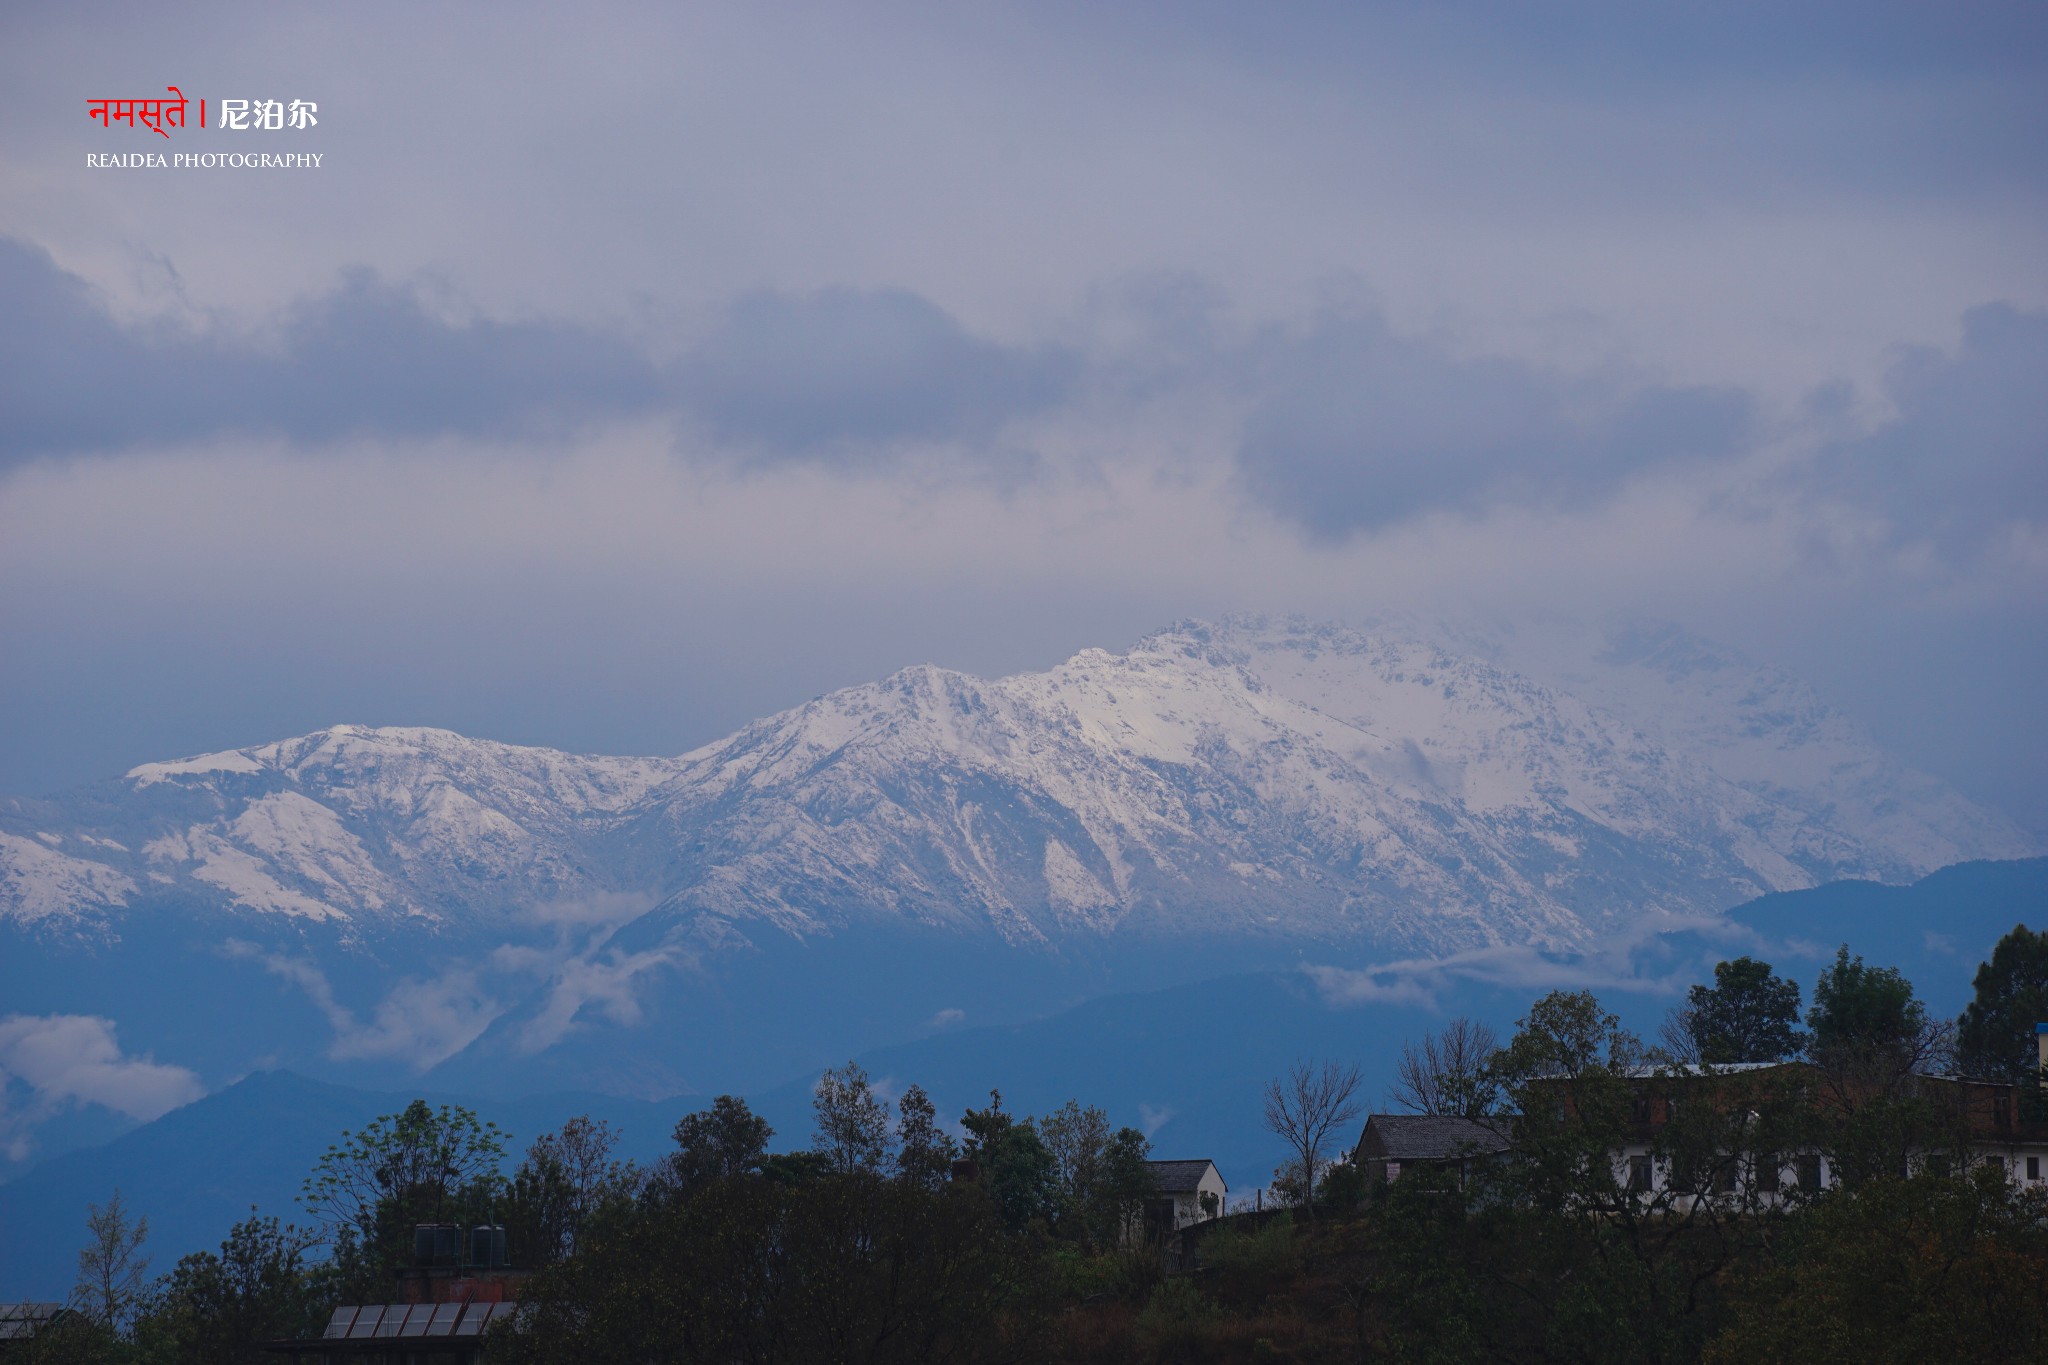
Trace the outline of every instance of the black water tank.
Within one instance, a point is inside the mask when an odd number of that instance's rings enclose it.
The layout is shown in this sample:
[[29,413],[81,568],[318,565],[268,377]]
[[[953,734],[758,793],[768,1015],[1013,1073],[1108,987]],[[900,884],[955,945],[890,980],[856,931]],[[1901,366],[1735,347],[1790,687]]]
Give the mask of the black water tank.
[[479,1225],[472,1230],[470,1263],[474,1267],[484,1269],[504,1268],[507,1263],[507,1242],[505,1229],[498,1225]]
[[419,1268],[454,1268],[460,1265],[461,1249],[461,1230],[458,1224],[422,1224],[415,1227],[414,1263]]

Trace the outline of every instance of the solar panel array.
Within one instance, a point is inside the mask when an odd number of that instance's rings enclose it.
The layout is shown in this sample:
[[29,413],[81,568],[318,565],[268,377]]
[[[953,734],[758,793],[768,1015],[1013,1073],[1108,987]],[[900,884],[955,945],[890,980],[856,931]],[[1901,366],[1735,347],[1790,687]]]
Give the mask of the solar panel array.
[[361,1305],[338,1307],[322,1335],[324,1339],[412,1338],[477,1338],[491,1322],[510,1315],[517,1306],[512,1303],[474,1303]]
[[0,1303],[0,1341],[31,1339],[41,1327],[48,1324],[64,1308],[63,1304],[55,1302]]

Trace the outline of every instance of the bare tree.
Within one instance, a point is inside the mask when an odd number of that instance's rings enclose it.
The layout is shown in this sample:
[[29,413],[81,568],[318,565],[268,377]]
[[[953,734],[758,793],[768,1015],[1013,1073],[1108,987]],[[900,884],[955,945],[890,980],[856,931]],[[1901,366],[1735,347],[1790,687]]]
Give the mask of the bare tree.
[[1322,1165],[1322,1154],[1334,1129],[1356,1117],[1361,1109],[1356,1097],[1361,1077],[1357,1065],[1343,1066],[1331,1060],[1318,1064],[1303,1060],[1292,1066],[1286,1076],[1267,1083],[1263,1107],[1266,1126],[1292,1148],[1300,1181],[1300,1196],[1312,1222],[1315,1178]]
[[1696,1067],[1703,1061],[1698,1039],[1698,1019],[1695,1009],[1688,1003],[1673,1006],[1660,1026],[1659,1037],[1671,1061],[1682,1067]]
[[1491,1110],[1497,1097],[1497,1086],[1492,1077],[1491,1062],[1500,1045],[1491,1027],[1461,1016],[1451,1019],[1438,1034],[1426,1034],[1420,1044],[1405,1043],[1390,1093],[1393,1104],[1415,1113],[1479,1118]]
[[149,1259],[140,1249],[148,1234],[147,1218],[130,1218],[117,1187],[105,1206],[90,1205],[88,1219],[89,1243],[79,1254],[79,1278],[73,1297],[83,1313],[111,1331],[123,1331],[143,1295]]

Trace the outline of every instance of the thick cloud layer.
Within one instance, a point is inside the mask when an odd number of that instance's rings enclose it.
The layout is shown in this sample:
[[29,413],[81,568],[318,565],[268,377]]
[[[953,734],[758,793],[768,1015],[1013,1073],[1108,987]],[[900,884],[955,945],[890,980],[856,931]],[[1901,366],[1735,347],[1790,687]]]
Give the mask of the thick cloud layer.
[[2018,527],[2039,527],[2048,517],[2048,311],[2018,309],[2006,303],[1973,307],[1962,319],[1962,341],[1953,352],[1921,345],[1908,349],[1884,383],[1896,415],[1872,432],[1829,448],[1821,462],[1821,481],[1833,496],[1869,501],[1882,510],[1901,540],[1930,539],[1952,558],[1970,559]]
[[1494,357],[1467,358],[1391,333],[1382,319],[1369,315],[1322,319],[1309,335],[1258,357],[1273,384],[1248,417],[1236,461],[1253,496],[1321,536],[1393,524],[1434,510],[1480,511],[1495,503],[1529,506],[1580,505],[1638,473],[1676,461],[1728,456],[1742,452],[1756,432],[1756,402],[1737,388],[1618,383],[1542,372],[1530,364]]
[[1010,349],[970,335],[945,311],[906,289],[862,291],[841,288],[800,296],[757,291],[740,298],[683,367],[682,389],[691,410],[719,437],[768,459],[874,458],[895,441],[985,441],[1014,418],[1041,412],[1065,396],[1078,368],[1077,358],[1061,348]]
[[[2038,701],[2048,587],[2041,372],[2048,303],[2048,19],[2039,5],[1529,6],[943,5],[612,6],[598,19],[529,1],[432,9],[375,0],[353,7],[43,7],[0,22],[0,284],[0,791],[33,791],[344,720],[427,724],[582,749],[677,752],[758,714],[922,658],[994,673],[1128,640],[1167,619],[1243,607],[1355,618],[1396,606],[1664,614],[1813,675],[1915,760],[2048,830]],[[262,149],[321,151],[322,169],[281,175],[89,169],[88,153],[257,148],[191,129],[179,144],[83,119],[88,96],[147,94],[174,80],[191,92],[317,98],[320,128]],[[487,1010],[450,982],[408,1015],[455,1038]]]
[[416,294],[381,281],[365,269],[348,270],[333,291],[291,302],[258,334],[234,337],[170,324],[124,327],[85,281],[58,268],[45,251],[23,241],[0,240],[0,460],[180,443],[221,434],[274,435],[311,444],[350,436],[505,435],[565,429],[593,415],[630,413],[651,406],[662,392],[658,374],[635,348],[618,338],[562,323],[442,320],[429,314]]

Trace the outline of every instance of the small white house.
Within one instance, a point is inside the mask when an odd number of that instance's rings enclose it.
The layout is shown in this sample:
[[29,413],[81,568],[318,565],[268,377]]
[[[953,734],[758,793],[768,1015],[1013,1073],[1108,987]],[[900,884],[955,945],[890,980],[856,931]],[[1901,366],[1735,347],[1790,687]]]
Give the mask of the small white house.
[[1147,1165],[1153,1177],[1156,1194],[1147,1209],[1147,1224],[1151,1230],[1171,1232],[1191,1224],[1220,1216],[1227,1205],[1228,1187],[1213,1161],[1207,1159],[1147,1161]]

